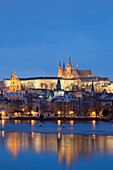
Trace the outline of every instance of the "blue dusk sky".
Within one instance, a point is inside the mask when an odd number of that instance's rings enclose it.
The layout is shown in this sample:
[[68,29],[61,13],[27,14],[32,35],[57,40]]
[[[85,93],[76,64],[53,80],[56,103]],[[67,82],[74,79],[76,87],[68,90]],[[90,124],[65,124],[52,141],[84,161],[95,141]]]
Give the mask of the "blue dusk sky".
[[113,81],[113,0],[0,0],[0,59],[1,63],[0,68],[0,80],[3,80],[5,78],[10,78],[12,71],[15,71],[19,77],[51,76],[57,76],[57,68],[59,61],[63,62],[64,60],[67,65],[68,57],[70,55],[74,69],[77,62],[80,69],[92,69],[93,74],[104,77],[108,77]]

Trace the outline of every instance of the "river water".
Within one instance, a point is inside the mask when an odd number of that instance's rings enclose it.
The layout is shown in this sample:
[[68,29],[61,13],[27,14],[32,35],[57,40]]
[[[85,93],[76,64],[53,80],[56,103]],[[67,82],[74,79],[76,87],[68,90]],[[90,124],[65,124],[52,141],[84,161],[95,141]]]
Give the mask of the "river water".
[[99,122],[91,121],[87,122],[79,121],[60,122],[62,121],[54,122],[49,122],[27,121],[8,121],[2,120],[0,123],[0,170],[85,170],[83,169],[90,170],[97,170],[103,169],[108,170],[113,168],[113,122]]

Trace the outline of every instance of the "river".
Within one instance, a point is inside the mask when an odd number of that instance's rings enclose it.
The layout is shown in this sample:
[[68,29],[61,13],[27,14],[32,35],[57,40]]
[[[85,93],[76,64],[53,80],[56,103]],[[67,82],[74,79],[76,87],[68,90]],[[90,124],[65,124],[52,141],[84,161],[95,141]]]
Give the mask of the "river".
[[113,165],[113,122],[106,122],[98,121],[100,122],[92,121],[78,121],[60,122],[62,121],[54,122],[50,122],[28,121],[11,121],[1,120],[0,123],[0,170],[82,170],[84,169],[89,170],[93,170],[104,169],[102,170],[112,169]]

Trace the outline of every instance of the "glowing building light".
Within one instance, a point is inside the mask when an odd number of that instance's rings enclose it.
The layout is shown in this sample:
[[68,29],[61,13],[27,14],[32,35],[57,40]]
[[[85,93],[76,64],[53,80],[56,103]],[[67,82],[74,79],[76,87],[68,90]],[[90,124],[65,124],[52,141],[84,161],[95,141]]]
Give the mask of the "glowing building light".
[[96,112],[94,110],[91,114],[91,117],[96,117]]
[[6,115],[4,111],[2,111],[1,114],[2,114],[2,118],[4,118]]
[[62,114],[60,113],[62,112],[58,111],[58,115]]
[[18,113],[16,111],[15,114],[16,118],[18,115]]
[[74,114],[74,111],[70,111],[69,114]]

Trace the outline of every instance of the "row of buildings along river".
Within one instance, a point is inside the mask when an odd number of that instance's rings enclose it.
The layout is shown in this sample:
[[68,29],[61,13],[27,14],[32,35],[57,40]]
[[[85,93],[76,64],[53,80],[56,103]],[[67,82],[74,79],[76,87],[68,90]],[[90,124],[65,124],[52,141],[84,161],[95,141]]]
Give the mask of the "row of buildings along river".
[[24,116],[28,115],[33,116],[38,116],[42,115],[46,117],[52,117],[56,116],[67,117],[74,117],[79,116],[86,117],[105,116],[112,117],[113,107],[113,83],[108,79],[110,78],[95,76],[91,70],[80,70],[77,63],[75,70],[71,62],[70,56],[67,63],[66,67],[64,62],[62,67],[60,62],[58,68],[58,73],[57,77],[42,77],[22,78],[18,78],[14,72],[12,73],[11,78],[7,78],[1,83],[0,106],[0,112],[2,117],[7,116],[18,116],[22,115]]

